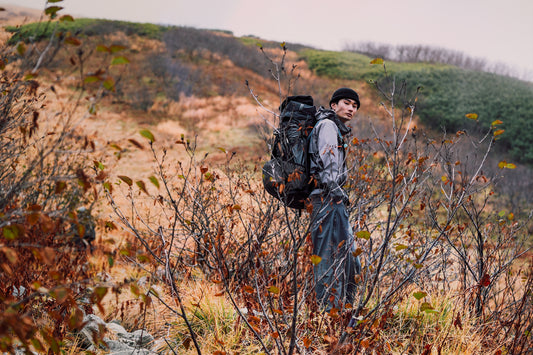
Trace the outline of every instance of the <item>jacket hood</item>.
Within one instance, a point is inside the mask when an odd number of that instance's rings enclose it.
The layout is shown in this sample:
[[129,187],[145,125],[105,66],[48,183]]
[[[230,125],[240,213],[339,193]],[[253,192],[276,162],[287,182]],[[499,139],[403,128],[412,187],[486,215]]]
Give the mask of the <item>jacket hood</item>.
[[327,109],[323,107],[318,108],[317,117],[317,121],[319,121],[323,119],[329,119],[335,123],[339,130],[339,131],[343,137],[344,136],[351,132],[351,128],[347,126],[341,121],[340,120],[336,114],[332,109]]

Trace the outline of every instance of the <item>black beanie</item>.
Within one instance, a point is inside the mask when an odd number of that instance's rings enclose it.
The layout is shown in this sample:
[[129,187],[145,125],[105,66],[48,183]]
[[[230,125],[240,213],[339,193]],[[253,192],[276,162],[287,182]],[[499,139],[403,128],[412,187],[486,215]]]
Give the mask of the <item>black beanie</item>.
[[344,99],[350,99],[354,100],[357,104],[358,110],[360,107],[360,102],[358,94],[352,89],[344,87],[336,90],[333,94],[329,102],[330,108],[332,103],[338,103],[339,100]]

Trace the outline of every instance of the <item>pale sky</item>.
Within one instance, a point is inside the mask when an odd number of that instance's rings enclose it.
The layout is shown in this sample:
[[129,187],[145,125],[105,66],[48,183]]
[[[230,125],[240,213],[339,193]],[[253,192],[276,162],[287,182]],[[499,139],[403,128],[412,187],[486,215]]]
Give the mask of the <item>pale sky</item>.
[[[405,44],[434,46],[460,51],[471,57],[484,59],[493,64],[501,62],[512,68],[518,76],[533,81],[533,0],[319,0],[267,0],[263,1],[245,0],[65,0],[57,4],[65,8],[61,13],[81,17],[102,18],[227,30],[232,31],[236,36],[254,35],[268,40],[294,42],[313,46],[320,49],[341,50],[346,43],[372,41],[394,45]],[[45,8],[45,0],[0,0],[0,4],[7,3],[41,9]]]

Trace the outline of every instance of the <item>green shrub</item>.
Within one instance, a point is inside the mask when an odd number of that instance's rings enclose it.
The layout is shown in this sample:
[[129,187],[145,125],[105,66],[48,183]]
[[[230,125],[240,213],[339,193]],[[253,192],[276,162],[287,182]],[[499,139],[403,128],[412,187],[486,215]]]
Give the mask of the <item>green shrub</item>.
[[494,121],[499,120],[504,123],[496,127],[506,131],[500,136],[498,147],[508,152],[515,161],[533,164],[533,84],[494,74],[458,69],[445,69],[447,70],[407,71],[395,73],[396,80],[405,80],[415,86],[421,86],[421,93],[418,108],[418,113],[423,122],[432,127],[453,132],[457,130],[469,130],[475,132],[476,128],[473,121],[464,116],[469,113],[476,113],[483,129],[488,129]]
[[20,41],[26,42],[37,41],[49,38],[55,29],[57,34],[82,34],[88,36],[101,35],[113,33],[121,31],[128,35],[136,35],[151,38],[161,38],[162,34],[168,30],[169,27],[146,23],[137,23],[122,21],[116,21],[110,20],[81,18],[74,21],[63,21],[43,23],[30,23],[19,27],[11,26],[6,27],[6,31],[14,33],[7,44],[14,44]]
[[[454,132],[458,130],[468,130],[472,133],[479,133],[480,129],[488,129],[494,121],[500,120],[504,123],[497,127],[505,130],[498,140],[498,147],[507,152],[515,161],[529,164],[533,164],[533,84],[508,77],[482,72],[461,69],[448,65],[421,63],[406,63],[386,62],[385,65],[388,73],[399,82],[405,81],[412,90],[421,89],[418,104],[417,111],[423,122],[434,129]],[[305,50],[300,53],[310,67],[317,75],[346,80],[384,80],[384,72],[382,65],[370,65],[372,58],[361,54],[349,52],[335,52],[312,50]],[[464,116],[469,113],[478,113],[480,126]]]

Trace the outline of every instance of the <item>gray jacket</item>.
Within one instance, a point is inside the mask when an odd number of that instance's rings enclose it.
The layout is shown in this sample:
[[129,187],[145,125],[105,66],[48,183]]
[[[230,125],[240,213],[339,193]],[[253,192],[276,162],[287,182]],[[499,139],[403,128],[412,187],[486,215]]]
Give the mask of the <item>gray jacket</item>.
[[319,121],[315,126],[309,143],[310,163],[310,172],[319,182],[319,187],[312,191],[311,196],[326,193],[336,201],[346,200],[347,195],[342,187],[345,183],[347,179],[347,171],[345,157],[344,141],[342,137],[349,133],[350,129],[340,121],[332,110],[320,108],[317,117]]

